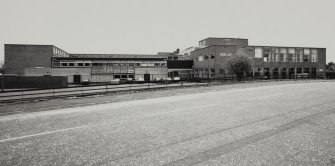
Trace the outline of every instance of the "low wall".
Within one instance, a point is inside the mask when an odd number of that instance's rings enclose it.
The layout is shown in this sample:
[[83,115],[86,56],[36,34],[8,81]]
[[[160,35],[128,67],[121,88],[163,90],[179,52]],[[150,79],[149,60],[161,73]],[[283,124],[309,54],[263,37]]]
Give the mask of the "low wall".
[[[56,88],[67,87],[68,85],[68,78],[65,76],[4,76],[4,89],[12,89],[31,88]],[[2,76],[0,76],[0,89],[2,86]]]

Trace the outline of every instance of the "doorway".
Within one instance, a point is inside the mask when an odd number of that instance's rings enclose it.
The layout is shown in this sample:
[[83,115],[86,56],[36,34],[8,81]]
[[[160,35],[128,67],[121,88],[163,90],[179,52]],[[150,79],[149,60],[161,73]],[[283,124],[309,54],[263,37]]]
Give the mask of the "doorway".
[[146,82],[150,82],[150,74],[144,74],[144,81]]
[[73,83],[76,84],[80,84],[81,82],[81,75],[73,75]]

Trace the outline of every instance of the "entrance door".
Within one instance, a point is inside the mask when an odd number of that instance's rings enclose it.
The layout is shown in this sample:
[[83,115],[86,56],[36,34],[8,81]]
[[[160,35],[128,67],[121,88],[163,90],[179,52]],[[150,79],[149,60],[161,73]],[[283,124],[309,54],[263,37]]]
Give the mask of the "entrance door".
[[80,84],[81,82],[81,75],[74,75],[73,78],[73,83],[76,84]]
[[150,82],[150,74],[144,74],[144,78],[145,82]]

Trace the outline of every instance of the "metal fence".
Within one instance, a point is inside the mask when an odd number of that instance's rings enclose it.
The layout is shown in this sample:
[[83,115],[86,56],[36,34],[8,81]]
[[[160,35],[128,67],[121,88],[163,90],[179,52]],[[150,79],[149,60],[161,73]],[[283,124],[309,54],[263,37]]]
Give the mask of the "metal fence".
[[128,81],[122,82],[119,85],[107,84],[82,85],[78,85],[70,87],[64,88],[40,89],[20,90],[16,90],[0,92],[0,103],[9,102],[31,100],[46,99],[59,98],[73,96],[86,96],[91,95],[113,93],[123,91],[136,91],[152,89],[158,89],[171,88],[191,86],[206,86],[222,84],[245,83],[251,82],[274,81],[282,81],[293,80],[297,81],[301,80],[318,79],[326,79],[325,75],[320,75],[310,76],[302,75],[280,76],[276,75],[258,76],[249,76],[237,77],[233,75],[223,75],[225,76],[214,78],[188,77],[184,77],[179,80],[156,80],[145,83],[139,83],[135,81]]
[[0,103],[5,103],[19,101],[35,100],[48,99],[59,98],[79,96],[85,96],[103,94],[119,92],[126,91],[139,91],[153,89],[176,88],[190,86],[206,86],[209,84],[205,83],[189,82],[180,81],[178,82],[166,82],[156,83],[154,82],[138,84],[130,84],[110,85],[112,84],[97,85],[77,86],[65,88],[40,89],[20,90],[6,91],[0,93]]

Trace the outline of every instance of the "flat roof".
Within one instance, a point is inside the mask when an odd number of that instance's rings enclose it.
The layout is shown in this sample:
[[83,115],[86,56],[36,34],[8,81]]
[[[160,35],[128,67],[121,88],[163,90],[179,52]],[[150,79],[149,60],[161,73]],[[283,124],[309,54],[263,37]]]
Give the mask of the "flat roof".
[[53,46],[56,47],[54,45],[46,44],[4,44],[6,47],[6,45],[19,46]]
[[248,46],[240,45],[212,45],[210,46],[209,46],[202,48],[192,51],[193,52],[204,49],[211,47],[217,46],[232,47],[240,46],[241,47],[272,47],[287,48],[308,48],[321,49],[325,49],[327,48],[313,47],[300,47],[294,46],[296,47],[290,46],[270,46],[254,45],[246,45]]
[[165,55],[160,55],[142,54],[70,54],[70,57],[73,58],[98,58],[96,59],[103,58],[134,58],[134,59],[141,58],[149,58],[158,59],[167,58],[167,56]]
[[207,38],[206,38],[202,40],[199,41],[202,41],[208,39],[232,39],[245,40],[249,40],[245,38],[236,38],[222,37],[209,37]]

